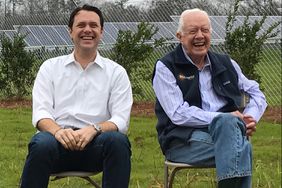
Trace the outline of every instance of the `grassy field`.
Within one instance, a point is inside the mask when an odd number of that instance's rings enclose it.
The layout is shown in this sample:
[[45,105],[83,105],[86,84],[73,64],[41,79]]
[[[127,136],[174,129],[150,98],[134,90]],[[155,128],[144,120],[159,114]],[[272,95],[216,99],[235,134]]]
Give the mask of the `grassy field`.
[[281,105],[282,100],[281,99],[281,94],[282,78],[281,80],[282,74],[282,67],[281,50],[265,50],[261,58],[261,62],[258,64],[257,69],[258,72],[261,77],[262,81],[261,86],[263,89],[263,91],[266,96],[268,103],[270,106],[274,105]]
[[[16,188],[18,184],[27,151],[27,145],[31,137],[35,131],[31,124],[31,109],[26,109],[18,108],[16,109],[0,109],[0,124],[1,128],[0,137],[0,188]],[[132,145],[132,170],[130,184],[130,188],[159,188],[163,187],[163,156],[160,150],[157,140],[155,127],[156,119],[147,117],[132,117],[129,133],[129,137]],[[253,170],[254,170],[253,181],[253,188],[281,188],[281,124],[274,124],[262,121],[259,125],[256,135],[252,139],[254,155]],[[174,188],[215,188],[215,172],[212,168],[205,170],[185,170],[179,171],[174,183]],[[68,178],[54,182],[50,182],[49,188],[64,188],[68,187],[75,188],[84,188],[91,187],[86,181],[75,178]],[[93,178],[100,180],[101,174]]]

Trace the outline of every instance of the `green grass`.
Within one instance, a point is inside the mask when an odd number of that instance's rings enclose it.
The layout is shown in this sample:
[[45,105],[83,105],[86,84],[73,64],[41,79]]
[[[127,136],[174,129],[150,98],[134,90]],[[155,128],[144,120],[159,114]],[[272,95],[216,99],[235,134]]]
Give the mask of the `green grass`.
[[263,52],[260,63],[258,64],[257,69],[258,72],[261,77],[262,81],[261,86],[263,89],[263,91],[266,96],[268,103],[270,106],[274,106],[281,105],[282,99],[281,101],[282,81],[281,77],[282,71],[282,67],[281,50],[274,50],[268,49]]
[[[0,188],[16,188],[18,184],[24,163],[27,151],[27,144],[35,131],[31,124],[31,109],[0,109],[0,124],[1,128],[0,135]],[[155,127],[156,119],[147,117],[132,117],[129,132],[129,136],[132,146],[132,168],[130,184],[130,188],[159,188],[163,187],[163,156],[160,150],[157,140]],[[260,122],[256,135],[252,138],[254,159],[253,166],[254,171],[253,180],[253,188],[281,188],[281,125],[264,122]],[[200,170],[183,170],[178,172],[174,184],[174,188],[215,188],[215,171],[212,169]],[[68,178],[49,183],[49,188],[64,188],[68,187],[75,188],[84,188],[91,187],[87,182],[78,178]],[[100,182],[101,175],[93,177]]]

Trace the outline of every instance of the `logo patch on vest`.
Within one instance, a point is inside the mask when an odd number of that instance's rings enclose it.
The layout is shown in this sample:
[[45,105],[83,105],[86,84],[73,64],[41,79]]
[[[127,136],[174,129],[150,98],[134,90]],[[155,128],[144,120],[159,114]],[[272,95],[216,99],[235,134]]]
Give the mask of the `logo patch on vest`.
[[179,80],[191,80],[195,78],[195,76],[193,75],[189,76],[185,76],[185,75],[180,73],[178,76]]

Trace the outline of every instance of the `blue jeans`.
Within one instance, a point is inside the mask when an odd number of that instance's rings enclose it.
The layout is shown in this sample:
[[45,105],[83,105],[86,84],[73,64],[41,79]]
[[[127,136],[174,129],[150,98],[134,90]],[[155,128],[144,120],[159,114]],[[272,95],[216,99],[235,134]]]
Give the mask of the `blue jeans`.
[[126,135],[118,132],[106,132],[99,135],[90,142],[83,151],[73,151],[67,150],[48,132],[39,132],[38,134],[34,135],[28,147],[29,151],[23,171],[21,181],[21,188],[47,188],[50,174],[52,173],[64,171],[80,171],[103,172],[103,182],[102,184],[103,188],[127,188],[129,183],[131,166],[131,148],[130,143]]
[[251,188],[252,162],[252,150],[251,145],[246,136],[246,128],[244,122],[240,119],[230,114],[221,114],[214,118],[214,119],[206,130],[195,130],[192,134],[189,140],[185,143],[176,142],[165,154],[167,159],[171,161],[180,162],[190,164],[197,166],[216,166],[217,177],[218,181],[231,178],[242,178],[243,184],[241,188]]

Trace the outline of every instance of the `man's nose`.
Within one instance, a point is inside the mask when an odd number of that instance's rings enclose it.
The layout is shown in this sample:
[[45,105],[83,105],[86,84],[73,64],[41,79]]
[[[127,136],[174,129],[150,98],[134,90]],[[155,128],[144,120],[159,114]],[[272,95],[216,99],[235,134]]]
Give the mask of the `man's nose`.
[[202,30],[200,29],[199,28],[196,34],[196,37],[203,37],[204,36]]
[[88,25],[86,25],[83,30],[85,32],[90,32],[91,31],[91,27]]

